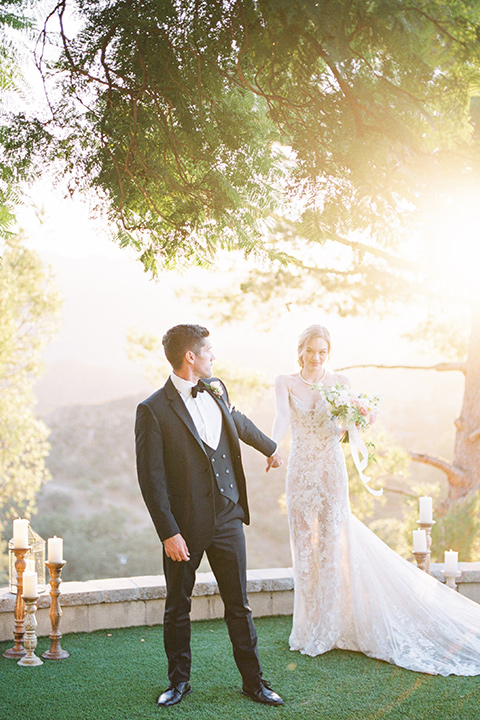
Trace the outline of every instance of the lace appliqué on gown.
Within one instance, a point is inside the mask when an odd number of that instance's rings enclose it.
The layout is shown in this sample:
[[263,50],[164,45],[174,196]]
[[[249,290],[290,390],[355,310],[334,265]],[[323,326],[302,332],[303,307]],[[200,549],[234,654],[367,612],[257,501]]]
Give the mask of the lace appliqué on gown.
[[480,675],[480,605],[456,593],[399,556],[351,514],[348,497],[348,479],[337,427],[330,417],[323,397],[312,410],[290,393],[292,446],[288,464],[286,493],[292,551],[295,593],[293,623],[290,648],[314,656],[335,648],[354,650],[408,669],[433,674]]

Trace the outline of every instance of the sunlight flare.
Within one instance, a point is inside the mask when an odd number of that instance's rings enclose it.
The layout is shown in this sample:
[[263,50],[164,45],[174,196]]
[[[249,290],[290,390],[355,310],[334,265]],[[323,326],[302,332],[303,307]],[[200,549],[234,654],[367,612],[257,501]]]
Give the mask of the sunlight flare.
[[431,220],[427,232],[430,251],[425,263],[428,273],[433,275],[449,295],[454,295],[475,304],[480,301],[480,188],[472,188],[467,191],[459,191],[442,206]]

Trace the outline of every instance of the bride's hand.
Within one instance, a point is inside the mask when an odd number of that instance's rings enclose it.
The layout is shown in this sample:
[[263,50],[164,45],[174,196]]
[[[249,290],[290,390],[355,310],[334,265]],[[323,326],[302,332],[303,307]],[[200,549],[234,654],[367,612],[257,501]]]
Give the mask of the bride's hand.
[[266,472],[269,472],[270,469],[280,467],[283,463],[282,459],[281,458],[280,453],[276,452],[272,455],[273,456],[267,458],[267,463]]

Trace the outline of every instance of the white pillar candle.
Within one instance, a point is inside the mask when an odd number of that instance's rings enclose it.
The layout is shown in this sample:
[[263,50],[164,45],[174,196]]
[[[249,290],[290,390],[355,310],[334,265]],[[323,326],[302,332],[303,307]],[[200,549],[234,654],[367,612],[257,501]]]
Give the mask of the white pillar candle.
[[29,524],[27,519],[15,519],[13,522],[13,540],[14,548],[26,548],[29,546],[28,539],[28,526]]
[[53,563],[63,563],[63,539],[56,536],[52,537],[54,538],[49,538],[47,542],[48,552],[48,562]]
[[34,598],[38,596],[37,585],[37,573],[33,571],[25,571],[23,574],[23,596],[29,598]]
[[413,552],[426,553],[427,551],[427,546],[426,531],[421,529],[417,530],[413,530]]
[[419,498],[419,513],[420,515],[419,519],[421,523],[433,523],[432,506],[432,498],[428,496],[424,496]]
[[458,552],[450,550],[451,551],[445,551],[444,556],[444,571],[452,574],[458,572]]

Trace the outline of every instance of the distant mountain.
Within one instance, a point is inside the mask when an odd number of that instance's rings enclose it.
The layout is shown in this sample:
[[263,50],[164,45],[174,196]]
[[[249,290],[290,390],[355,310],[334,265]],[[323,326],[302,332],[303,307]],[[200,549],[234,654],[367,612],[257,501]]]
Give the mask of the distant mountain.
[[125,397],[104,403],[66,406],[57,408],[43,417],[51,432],[49,440],[51,449],[46,463],[53,479],[44,488],[41,499],[45,500],[51,492],[68,494],[76,499],[74,513],[96,512],[116,506],[126,511],[133,524],[146,524],[149,520],[138,487],[135,467],[134,430],[135,410],[138,403],[144,396]]
[[67,563],[63,576],[67,580],[84,580],[93,578],[127,576],[161,572],[161,547],[140,493],[135,470],[134,433],[135,409],[142,396],[131,396],[104,403],[63,406],[45,414],[44,419],[51,431],[49,441],[52,448],[46,462],[53,479],[43,487],[38,497],[38,513],[31,524],[43,538],[50,537],[54,534],[64,538],[64,552]]
[[[137,574],[141,567],[143,573],[151,573],[152,561],[160,561],[161,547],[141,495],[136,477],[134,435],[135,410],[138,404],[152,388],[145,393],[124,397],[102,403],[59,406],[42,416],[51,431],[49,440],[51,448],[47,464],[53,479],[44,486],[38,498],[38,514],[33,524],[44,538],[54,534],[68,536],[69,564],[65,571],[65,579],[79,579]],[[290,556],[287,521],[281,500],[284,489],[284,469],[265,475],[265,457],[244,445],[242,451],[248,481],[252,523],[246,532],[250,567],[289,566]],[[250,415],[265,431],[272,425],[271,408],[257,407]],[[114,535],[121,525],[120,538]],[[66,384],[66,392],[75,392]],[[205,561],[201,570],[209,569]],[[88,557],[88,564],[81,558]]]
[[97,366],[67,361],[49,364],[45,372],[35,385],[35,392],[38,402],[37,411],[44,416],[59,407],[74,405],[107,403],[127,395],[142,394],[146,396],[152,392],[152,387],[145,379],[139,370],[132,366],[132,370],[115,367]]

